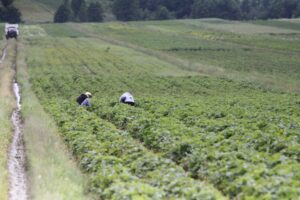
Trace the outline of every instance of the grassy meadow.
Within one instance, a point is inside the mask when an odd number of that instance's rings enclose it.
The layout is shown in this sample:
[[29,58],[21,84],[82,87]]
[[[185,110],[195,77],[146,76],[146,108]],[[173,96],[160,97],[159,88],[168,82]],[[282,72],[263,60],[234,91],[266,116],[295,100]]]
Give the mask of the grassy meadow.
[[53,16],[56,10],[61,2],[59,1],[48,1],[48,4],[44,4],[46,3],[42,1],[28,0],[16,0],[14,3],[17,8],[19,9],[22,14],[22,20],[26,23],[30,23],[49,22],[53,22]]
[[[26,50],[24,54],[31,86],[44,109],[54,120],[63,139],[73,154],[82,171],[86,174],[87,184],[86,189],[101,199],[257,199],[295,199],[300,195],[299,122],[299,84],[300,56],[299,45],[300,33],[295,20],[281,22],[234,22],[216,19],[156,21],[123,23],[117,22],[98,24],[50,24],[22,26],[22,44]],[[78,95],[85,91],[93,92],[92,107],[85,109],[76,105],[75,100]],[[132,91],[137,103],[136,107],[118,104],[118,98],[124,91]]]

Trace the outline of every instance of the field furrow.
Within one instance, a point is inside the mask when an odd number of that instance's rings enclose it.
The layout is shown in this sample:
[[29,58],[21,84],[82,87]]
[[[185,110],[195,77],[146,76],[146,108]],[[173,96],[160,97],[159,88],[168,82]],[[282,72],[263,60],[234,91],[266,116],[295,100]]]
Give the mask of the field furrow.
[[[97,104],[91,109],[103,118],[115,124],[120,128],[129,132],[135,138],[139,139],[148,148],[161,153],[166,157],[171,159],[182,166],[196,178],[207,179],[226,194],[232,197],[239,196],[243,197],[247,196],[251,196],[255,197],[259,193],[253,193],[258,187],[265,188],[269,187],[270,183],[263,180],[274,180],[278,179],[282,180],[281,188],[284,184],[287,188],[299,175],[297,169],[299,166],[299,152],[297,152],[298,144],[294,142],[299,136],[294,134],[289,138],[280,137],[281,134],[273,135],[257,131],[253,132],[247,130],[247,122],[243,125],[230,127],[227,131],[218,130],[218,126],[213,130],[201,130],[193,128],[189,128],[175,119],[167,117],[158,117],[138,108],[134,108],[117,104],[113,107],[105,106],[105,102],[95,102]],[[239,186],[242,177],[250,177],[256,183],[253,185],[247,185],[247,190],[240,189]],[[265,174],[259,178],[254,171],[259,163],[258,169],[263,167],[266,171],[273,171],[274,174]],[[287,177],[280,172],[288,165],[293,167],[288,169],[295,177]],[[290,185],[290,193],[297,195],[297,185],[293,190]],[[274,182],[271,188],[276,188],[276,183]],[[279,189],[277,195],[283,195]],[[254,160],[250,155],[257,155]],[[250,188],[250,192],[246,191]]]

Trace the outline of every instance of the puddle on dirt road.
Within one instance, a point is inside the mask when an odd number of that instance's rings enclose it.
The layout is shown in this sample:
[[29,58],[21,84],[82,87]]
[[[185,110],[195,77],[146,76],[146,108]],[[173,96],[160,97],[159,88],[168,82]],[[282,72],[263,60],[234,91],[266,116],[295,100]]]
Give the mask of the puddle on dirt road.
[[3,62],[6,56],[6,54],[7,48],[5,47],[2,51],[2,55],[0,60],[0,64]]
[[24,144],[21,119],[20,113],[21,107],[20,99],[21,101],[19,86],[16,81],[13,84],[13,89],[16,99],[17,103],[17,107],[13,113],[11,118],[14,128],[14,134],[12,142],[10,147],[9,154],[8,168],[9,172],[10,180],[9,196],[9,200],[27,200],[28,198],[27,189],[26,166],[25,148]]

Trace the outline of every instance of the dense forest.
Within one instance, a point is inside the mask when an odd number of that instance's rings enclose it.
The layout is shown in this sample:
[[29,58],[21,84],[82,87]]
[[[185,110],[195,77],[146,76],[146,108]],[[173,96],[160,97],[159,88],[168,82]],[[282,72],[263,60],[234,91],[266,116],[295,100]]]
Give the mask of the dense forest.
[[[109,2],[111,12],[113,13],[117,20],[125,21],[138,20],[151,20],[172,19],[195,18],[212,18],[210,17],[234,20],[270,19],[273,18],[292,18],[300,16],[300,0],[108,0]],[[86,5],[85,0],[65,0],[56,13],[56,17],[54,21],[58,22],[73,21],[103,21],[103,11],[101,3]],[[73,5],[77,5],[76,9]]]
[[201,18],[214,17],[226,19],[237,20],[262,19],[275,18],[290,18],[300,16],[300,0],[114,0],[113,5],[113,12],[119,20],[129,20],[152,19],[162,19],[175,18],[179,19],[184,18]]

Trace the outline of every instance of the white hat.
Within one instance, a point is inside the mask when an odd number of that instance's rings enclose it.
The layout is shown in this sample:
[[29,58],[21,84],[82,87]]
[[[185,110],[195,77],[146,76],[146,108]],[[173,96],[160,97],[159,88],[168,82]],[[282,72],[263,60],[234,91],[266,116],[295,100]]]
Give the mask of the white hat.
[[85,95],[89,98],[93,97],[91,96],[93,95],[89,92],[85,92]]

